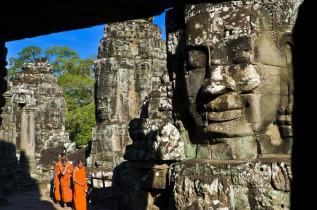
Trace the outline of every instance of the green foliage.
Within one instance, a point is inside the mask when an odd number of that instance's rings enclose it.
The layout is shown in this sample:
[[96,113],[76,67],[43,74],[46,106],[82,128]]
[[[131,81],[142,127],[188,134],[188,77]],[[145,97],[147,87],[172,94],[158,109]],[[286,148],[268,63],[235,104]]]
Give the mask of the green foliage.
[[64,91],[63,95],[65,98],[67,102],[67,107],[69,111],[72,111],[80,107],[86,106],[94,102],[93,100],[94,90],[94,79],[90,77],[86,76],[82,76],[70,73],[71,72],[64,72],[63,74],[58,77],[58,83],[62,86]]
[[52,46],[46,50],[45,51],[45,56],[49,58],[53,67],[53,71],[55,75],[60,75],[64,73],[64,72],[68,72],[75,75],[93,77],[93,67],[94,61],[92,58],[82,59],[80,58],[79,54],[70,48],[66,46],[62,47],[58,46]]
[[41,57],[43,56],[43,52],[41,48],[39,47],[33,46],[29,46],[25,48],[20,52],[17,54],[20,55],[16,58],[13,57],[9,58],[9,65],[11,66],[8,70],[8,75],[11,80],[12,77],[15,72],[21,71],[22,64],[25,62],[33,60],[36,58]]
[[9,74],[10,79],[14,73],[20,71],[23,63],[41,57],[47,57],[53,68],[53,72],[58,78],[58,82],[63,88],[63,95],[66,100],[68,112],[66,119],[66,129],[70,134],[71,140],[76,142],[78,146],[82,146],[92,139],[92,127],[96,124],[95,119],[95,107],[93,98],[94,94],[94,71],[93,67],[94,61],[94,56],[85,59],[81,59],[78,53],[66,46],[62,47],[58,46],[52,46],[43,51],[41,48],[34,46],[30,46],[25,48],[19,53],[17,58],[9,58],[10,63]]
[[78,146],[80,147],[87,143],[92,137],[92,126],[96,124],[95,119],[95,107],[93,103],[82,107],[80,107],[71,111],[68,111],[66,121],[66,129],[70,134],[70,138],[77,143]]

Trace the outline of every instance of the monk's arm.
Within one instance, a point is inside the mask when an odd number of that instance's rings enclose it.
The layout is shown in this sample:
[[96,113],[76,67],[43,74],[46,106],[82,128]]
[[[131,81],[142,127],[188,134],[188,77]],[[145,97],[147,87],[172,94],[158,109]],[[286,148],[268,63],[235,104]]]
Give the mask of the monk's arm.
[[68,167],[67,165],[64,170],[64,172],[62,169],[61,167],[61,172],[63,176],[65,175]]
[[55,178],[56,174],[55,173],[55,169],[54,167],[53,178],[53,185],[55,186],[56,185],[55,180],[56,182]]
[[72,174],[73,172],[73,168],[71,167],[70,166],[68,171],[67,169],[67,173]]
[[53,179],[53,184],[55,187],[56,183],[56,174],[57,162],[54,166]]
[[74,185],[76,183],[84,187],[84,184],[81,183],[76,180],[76,176],[75,175],[78,170],[78,168],[76,165],[73,171],[73,179]]

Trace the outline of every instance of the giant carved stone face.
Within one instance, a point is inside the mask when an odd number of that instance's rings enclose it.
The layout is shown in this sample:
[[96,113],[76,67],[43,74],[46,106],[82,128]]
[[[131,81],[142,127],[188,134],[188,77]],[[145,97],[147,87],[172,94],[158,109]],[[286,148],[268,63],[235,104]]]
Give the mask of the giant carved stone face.
[[[183,77],[185,81],[182,85],[185,92],[189,112],[187,127],[194,133],[192,139],[198,138],[201,143],[211,143],[211,158],[220,159],[242,159],[255,158],[259,152],[276,153],[283,153],[283,149],[271,149],[275,146],[284,144],[280,131],[286,128],[286,138],[291,136],[290,122],[284,120],[278,125],[279,112],[283,117],[286,108],[290,109],[292,105],[292,85],[291,46],[291,29],[296,13],[296,4],[284,1],[272,3],[241,3],[241,1],[230,1],[226,3],[216,4],[207,3],[205,4],[187,5],[185,9],[185,21],[184,40],[185,46],[183,52],[185,59],[183,72],[179,73],[177,77]],[[286,6],[290,10],[286,12],[282,9]],[[268,146],[268,140],[272,146]]]

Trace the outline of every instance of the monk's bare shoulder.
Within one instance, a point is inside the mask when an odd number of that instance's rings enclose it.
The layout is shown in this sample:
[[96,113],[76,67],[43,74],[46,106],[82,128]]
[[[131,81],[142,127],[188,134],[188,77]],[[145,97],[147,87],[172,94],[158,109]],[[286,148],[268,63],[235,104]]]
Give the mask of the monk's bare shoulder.
[[55,163],[55,167],[57,167],[62,163],[59,161]]

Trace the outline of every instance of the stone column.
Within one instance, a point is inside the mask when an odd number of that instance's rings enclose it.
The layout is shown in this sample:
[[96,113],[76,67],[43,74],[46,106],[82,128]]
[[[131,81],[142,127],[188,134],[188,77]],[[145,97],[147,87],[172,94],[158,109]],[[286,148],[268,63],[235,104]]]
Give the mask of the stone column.
[[35,154],[35,120],[36,114],[35,109],[24,108],[22,109],[21,120],[21,150],[25,152],[26,156],[30,158],[34,158]]
[[37,166],[35,158],[36,137],[36,131],[35,127],[36,117],[36,108],[28,108],[24,107],[22,110],[21,117],[21,145],[20,150],[21,148],[21,156],[24,152],[26,158],[26,162],[24,163],[28,164],[29,171],[32,177],[32,174],[37,171]]

